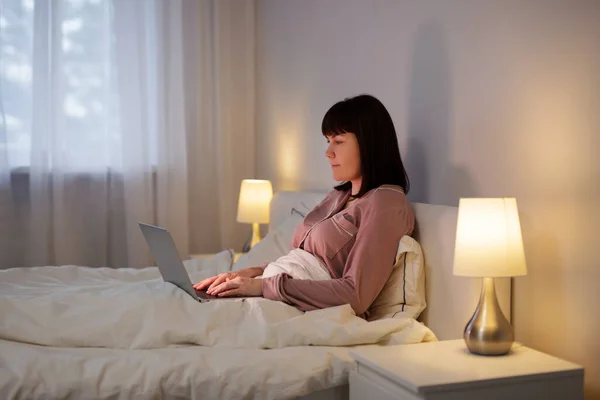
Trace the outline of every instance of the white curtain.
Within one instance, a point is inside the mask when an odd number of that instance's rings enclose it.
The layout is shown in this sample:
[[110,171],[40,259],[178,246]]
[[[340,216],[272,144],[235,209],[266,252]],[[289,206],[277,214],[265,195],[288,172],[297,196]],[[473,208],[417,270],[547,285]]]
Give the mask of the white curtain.
[[0,112],[2,116],[0,139],[0,267],[35,265],[145,266],[152,262],[136,222],[141,221],[163,226],[171,232],[183,258],[190,253],[241,247],[247,230],[235,222],[239,181],[254,174],[254,3],[231,0],[190,1],[182,0],[2,0],[0,23]]

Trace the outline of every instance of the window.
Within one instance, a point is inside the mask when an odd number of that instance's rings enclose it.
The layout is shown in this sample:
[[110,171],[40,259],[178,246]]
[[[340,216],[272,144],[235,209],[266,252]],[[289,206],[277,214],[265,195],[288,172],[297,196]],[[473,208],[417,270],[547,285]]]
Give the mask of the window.
[[91,170],[117,164],[121,156],[121,141],[118,116],[118,97],[115,52],[115,32],[112,14],[112,2],[107,0],[0,0],[0,153],[5,150],[10,168],[29,166],[32,160],[76,170]]
[[31,145],[30,141],[31,121],[32,54],[33,44],[33,0],[20,0],[6,1],[2,0],[0,12],[0,126],[0,151],[6,150],[9,166],[20,166],[28,164]]

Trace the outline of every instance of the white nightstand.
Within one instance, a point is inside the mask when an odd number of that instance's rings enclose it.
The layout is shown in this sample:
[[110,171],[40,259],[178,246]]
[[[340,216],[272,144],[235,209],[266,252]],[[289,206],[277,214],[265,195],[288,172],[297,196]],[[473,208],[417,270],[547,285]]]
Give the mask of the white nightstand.
[[409,345],[382,347],[372,347],[354,351],[350,354],[357,361],[358,370],[350,374],[350,400],[469,400],[473,399],[496,400],[531,400],[536,399],[551,400],[555,399],[568,400],[583,399],[584,370],[580,366],[534,350],[515,343],[510,353],[504,356],[480,356],[469,353],[463,340],[452,340]]
[[[195,258],[200,259],[209,259],[215,256],[217,254],[215,253],[200,253],[196,254],[190,254],[189,257],[191,259]],[[234,262],[235,263],[243,253],[234,253],[233,263]]]

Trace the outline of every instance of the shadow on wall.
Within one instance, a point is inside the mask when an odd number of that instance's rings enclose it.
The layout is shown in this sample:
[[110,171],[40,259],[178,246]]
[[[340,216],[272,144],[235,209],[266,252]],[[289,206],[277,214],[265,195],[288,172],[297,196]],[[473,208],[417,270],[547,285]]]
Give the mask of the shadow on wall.
[[410,201],[435,204],[458,205],[459,197],[475,197],[477,193],[474,183],[466,168],[451,164],[451,129],[452,105],[449,52],[442,29],[436,24],[430,23],[419,28],[415,36],[410,71],[409,91],[408,96],[409,107],[407,129],[408,137],[406,167],[410,179],[411,187],[408,197]]

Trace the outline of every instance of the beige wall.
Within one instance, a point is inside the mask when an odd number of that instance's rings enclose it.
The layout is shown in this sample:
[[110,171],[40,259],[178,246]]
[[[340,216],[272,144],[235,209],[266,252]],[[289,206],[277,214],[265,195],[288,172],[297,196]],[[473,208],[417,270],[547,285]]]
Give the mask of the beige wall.
[[433,1],[367,0],[257,0],[257,169],[259,177],[271,179],[276,189],[327,189],[333,184],[323,154],[325,147],[320,132],[321,115],[337,100],[366,91],[382,99],[395,121],[402,152],[412,181],[411,200],[456,205],[460,196],[516,196],[520,207],[529,275],[514,280],[513,319],[517,339],[532,347],[586,366],[586,397],[600,399],[600,238],[600,161],[595,157],[600,147],[600,1],[446,0]]

